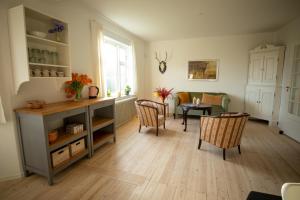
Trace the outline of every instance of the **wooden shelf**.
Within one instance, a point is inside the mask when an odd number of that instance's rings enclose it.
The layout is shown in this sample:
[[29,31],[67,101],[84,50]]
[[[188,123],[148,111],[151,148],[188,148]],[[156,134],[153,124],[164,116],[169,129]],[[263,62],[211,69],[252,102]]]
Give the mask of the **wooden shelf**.
[[114,119],[112,118],[102,118],[94,117],[92,121],[92,125],[93,131],[95,131],[105,127],[114,123]]
[[54,143],[49,145],[49,150],[52,151],[53,151],[62,147],[77,140],[78,139],[79,139],[87,135],[88,133],[87,131],[83,131],[82,133],[77,134],[73,134],[59,133],[59,135],[58,140]]
[[60,46],[67,47],[68,45],[67,43],[61,42],[56,41],[44,38],[39,37],[32,35],[28,34],[26,35],[29,40],[30,41],[42,43],[48,45]]
[[52,67],[65,68],[69,68],[69,66],[61,65],[48,64],[40,63],[31,63],[30,61],[29,65],[32,66],[32,65],[39,66]]
[[114,134],[113,133],[105,132],[97,132],[99,133],[94,133],[93,136],[93,150],[97,149],[98,148],[104,144],[110,141],[113,141],[114,137]]
[[50,77],[30,77],[30,79],[70,79],[72,78],[67,76],[63,77],[52,77],[48,76]]
[[71,158],[67,160],[57,166],[52,168],[53,169],[53,173],[54,175],[58,173],[74,163],[87,155],[88,155],[88,149],[85,149],[85,150],[79,153],[74,156],[70,157]]

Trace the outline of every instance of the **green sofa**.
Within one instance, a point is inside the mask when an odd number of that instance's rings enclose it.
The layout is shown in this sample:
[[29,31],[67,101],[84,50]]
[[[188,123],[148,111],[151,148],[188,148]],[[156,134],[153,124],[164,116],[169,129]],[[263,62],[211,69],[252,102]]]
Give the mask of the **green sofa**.
[[[192,103],[194,97],[199,98],[201,101],[203,93],[205,93],[209,95],[221,95],[222,97],[222,101],[221,105],[212,105],[212,115],[217,115],[221,113],[222,112],[227,112],[228,110],[228,106],[230,102],[230,100],[229,96],[225,93],[221,93],[205,92],[187,92],[188,94],[189,102]],[[177,94],[181,92],[177,92],[174,97],[175,97],[174,100],[175,105],[174,106],[174,119],[179,115],[177,114],[182,114],[182,109],[180,106],[180,99]],[[189,115],[194,115],[198,116],[203,114],[202,111],[198,110],[190,110],[188,114]]]

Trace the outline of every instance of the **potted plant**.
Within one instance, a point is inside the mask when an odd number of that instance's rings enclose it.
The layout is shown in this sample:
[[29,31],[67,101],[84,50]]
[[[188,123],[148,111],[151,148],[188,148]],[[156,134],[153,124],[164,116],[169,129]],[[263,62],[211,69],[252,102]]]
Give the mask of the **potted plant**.
[[68,81],[65,82],[65,90],[67,98],[71,98],[71,97],[75,96],[75,100],[79,100],[81,97],[81,93],[84,86],[89,84],[93,82],[92,81],[86,74],[82,74],[80,75],[77,73],[72,73],[72,80]]
[[155,92],[154,90],[154,95],[160,98],[161,98],[162,102],[165,103],[165,101],[168,97],[172,95],[172,92],[173,88],[169,90],[170,89],[164,88],[156,88]]
[[130,94],[131,88],[129,85],[126,85],[125,90],[125,94],[128,95]]

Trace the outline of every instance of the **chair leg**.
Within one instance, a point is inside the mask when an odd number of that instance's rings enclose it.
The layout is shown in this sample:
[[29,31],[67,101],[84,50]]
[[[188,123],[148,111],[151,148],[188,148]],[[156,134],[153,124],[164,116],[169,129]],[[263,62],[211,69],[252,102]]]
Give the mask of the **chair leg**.
[[202,140],[200,138],[199,140],[198,149],[202,148],[201,147]]
[[139,124],[139,134],[141,130],[141,124]]
[[165,121],[163,125],[164,129],[166,129],[165,126]]
[[223,152],[223,160],[226,160],[226,151],[224,147]]
[[241,149],[239,144],[238,147],[239,154],[241,154]]
[[158,136],[158,131],[159,131],[157,127],[156,132],[156,136]]

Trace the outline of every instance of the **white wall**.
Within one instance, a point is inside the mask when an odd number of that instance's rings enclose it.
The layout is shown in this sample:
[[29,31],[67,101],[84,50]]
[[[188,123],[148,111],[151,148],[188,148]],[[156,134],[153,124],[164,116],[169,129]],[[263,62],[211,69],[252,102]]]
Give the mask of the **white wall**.
[[[148,52],[148,60],[149,66],[146,67],[147,73],[147,82],[152,84],[147,85],[146,90],[149,98],[156,87],[161,87],[174,88],[174,91],[191,91],[224,92],[229,94],[231,101],[229,108],[232,111],[243,111],[244,107],[245,86],[247,82],[248,64],[248,51],[264,41],[273,42],[273,33],[263,33],[261,34],[214,37],[206,37],[191,39],[163,41],[151,43]],[[188,81],[187,78],[188,61],[194,61],[201,59],[220,59],[219,76],[219,80],[211,82],[207,81]],[[167,64],[167,69],[165,73],[161,74],[158,69],[158,63],[155,59],[155,51],[160,52],[163,58],[166,50],[169,56]],[[169,100],[171,107],[170,111],[173,110],[173,101]]]
[[293,21],[282,28],[276,33],[277,41],[282,44],[286,45],[285,60],[284,72],[283,79],[283,88],[282,92],[281,105],[279,117],[279,126],[284,132],[286,134],[300,142],[300,119],[298,116],[298,119],[288,114],[288,95],[289,93],[285,90],[286,86],[290,86],[290,78],[292,71],[292,67],[293,61],[292,61],[294,54],[294,49],[295,45],[300,45],[300,17],[299,17]]
[[[13,108],[23,106],[26,100],[37,99],[44,99],[47,103],[65,100],[65,96],[63,90],[63,81],[51,80],[36,80],[23,84],[19,91],[18,95],[13,95],[13,78],[11,69],[9,39],[7,19],[7,8],[17,5],[18,1],[6,0],[0,0],[0,22],[1,26],[0,33],[0,90],[8,123],[4,125],[0,125],[0,158],[1,162],[0,167],[0,180],[12,178],[21,175],[19,156],[18,141],[15,126]],[[121,28],[99,15],[93,10],[73,1],[58,1],[46,2],[38,0],[25,0],[24,5],[44,13],[61,19],[69,23],[70,41],[70,46],[71,62],[73,71],[81,73],[85,73],[94,78],[92,65],[91,50],[90,25],[89,20],[94,19],[100,23],[104,28],[134,42],[135,47],[137,50],[137,64],[139,77],[138,81],[139,85],[143,85],[144,51],[145,45],[144,41],[133,35],[127,31]],[[139,95],[142,96],[144,94],[143,87],[140,87]]]

